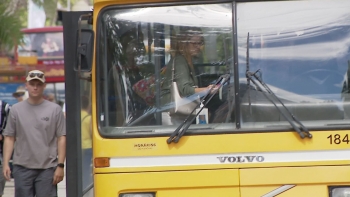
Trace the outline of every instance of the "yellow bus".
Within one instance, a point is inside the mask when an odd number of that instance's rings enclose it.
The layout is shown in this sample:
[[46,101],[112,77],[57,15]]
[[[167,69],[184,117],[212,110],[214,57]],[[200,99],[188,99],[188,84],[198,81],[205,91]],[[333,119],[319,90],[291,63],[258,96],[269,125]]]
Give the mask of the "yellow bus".
[[294,1],[249,1],[205,0],[201,1],[159,0],[94,0],[93,10],[83,12],[65,12],[63,16],[65,56],[67,139],[67,197],[91,196],[106,197],[272,197],[350,197],[350,110],[349,106],[350,38],[350,0]]

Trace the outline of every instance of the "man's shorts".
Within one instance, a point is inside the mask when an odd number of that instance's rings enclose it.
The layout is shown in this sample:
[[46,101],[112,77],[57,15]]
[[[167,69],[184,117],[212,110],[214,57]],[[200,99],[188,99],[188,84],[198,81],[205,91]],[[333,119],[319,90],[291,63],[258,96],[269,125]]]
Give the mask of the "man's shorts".
[[2,164],[0,164],[0,196],[1,196],[3,195],[6,181],[4,175],[3,176],[3,171]]
[[13,174],[15,182],[15,197],[56,197],[57,195],[57,185],[52,185],[55,170],[56,168],[54,167],[46,169],[29,169],[19,165],[13,165]]

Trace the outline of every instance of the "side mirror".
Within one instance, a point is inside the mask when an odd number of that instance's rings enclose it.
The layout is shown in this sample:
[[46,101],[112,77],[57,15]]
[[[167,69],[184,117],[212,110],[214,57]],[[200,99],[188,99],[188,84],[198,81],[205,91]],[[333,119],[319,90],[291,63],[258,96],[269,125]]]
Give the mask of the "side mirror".
[[93,51],[94,47],[94,31],[89,29],[82,29],[79,31],[78,29],[77,36],[77,44],[76,48],[77,54],[76,56],[77,60],[76,59],[77,64],[75,64],[75,68],[74,69],[79,72],[90,72],[92,68]]

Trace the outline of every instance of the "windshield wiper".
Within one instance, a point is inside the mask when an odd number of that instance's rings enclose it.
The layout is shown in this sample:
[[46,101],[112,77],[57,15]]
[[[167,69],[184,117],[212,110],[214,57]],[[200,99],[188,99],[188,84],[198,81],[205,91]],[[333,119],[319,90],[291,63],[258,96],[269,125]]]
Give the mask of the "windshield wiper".
[[[171,135],[167,140],[168,145],[169,144],[173,142],[177,143],[180,139],[185,133],[193,122],[203,109],[210,101],[215,95],[222,86],[230,79],[230,74],[226,74],[221,76],[216,80],[215,85],[210,88],[207,93],[192,111],[177,128]],[[201,106],[196,115],[191,118],[192,113],[200,106]],[[212,93],[213,88],[217,88],[213,91]],[[203,104],[202,106],[200,105]]]
[[[250,70],[250,64],[249,59],[250,61],[249,54],[249,33],[248,31],[247,37],[247,41],[246,46],[247,44],[246,59],[246,72],[247,74]],[[250,85],[250,78],[247,76],[246,75],[247,80],[248,96],[248,102],[250,115],[252,115],[251,102]]]
[[[287,111],[288,115],[283,112],[277,105],[273,100],[263,93],[266,97],[266,98],[270,100],[276,108],[290,124],[299,135],[302,139],[306,137],[311,138],[312,138],[312,134],[309,131],[293,114],[284,104],[262,80],[258,73],[261,75],[260,69],[253,73],[248,70],[247,69],[246,76],[249,80],[255,84],[255,86],[260,87],[255,80],[251,79],[254,78],[264,87],[266,91],[270,94],[276,99],[277,99],[282,106]],[[295,121],[298,125],[299,123],[299,127],[294,123]]]

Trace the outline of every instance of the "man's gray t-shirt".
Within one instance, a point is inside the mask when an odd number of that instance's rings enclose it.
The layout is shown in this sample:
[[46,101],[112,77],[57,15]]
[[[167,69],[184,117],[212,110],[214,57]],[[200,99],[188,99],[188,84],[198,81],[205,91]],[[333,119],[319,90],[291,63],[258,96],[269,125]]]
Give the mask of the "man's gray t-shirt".
[[32,105],[26,100],[13,105],[10,112],[8,121],[3,136],[11,136],[15,137],[15,142],[13,159],[13,163],[31,169],[46,169],[57,165],[57,157],[58,153],[57,142],[57,137],[66,135],[65,120],[61,107],[54,103],[45,100],[40,104],[36,105]]

